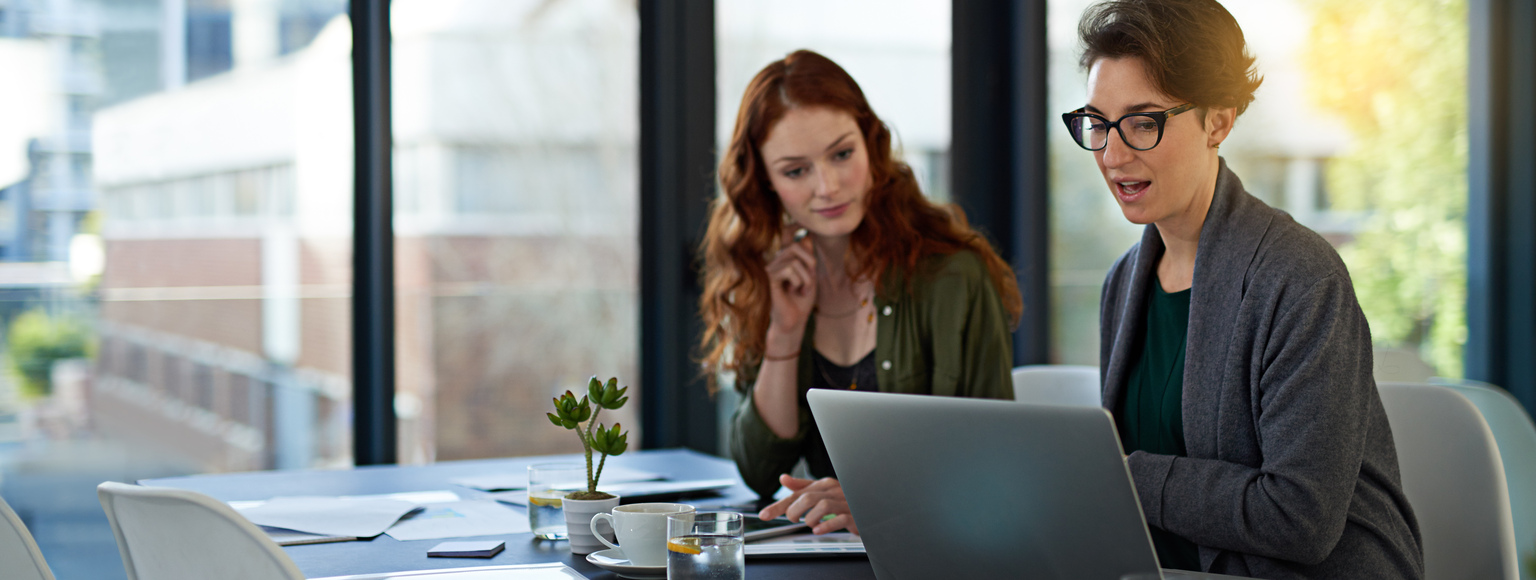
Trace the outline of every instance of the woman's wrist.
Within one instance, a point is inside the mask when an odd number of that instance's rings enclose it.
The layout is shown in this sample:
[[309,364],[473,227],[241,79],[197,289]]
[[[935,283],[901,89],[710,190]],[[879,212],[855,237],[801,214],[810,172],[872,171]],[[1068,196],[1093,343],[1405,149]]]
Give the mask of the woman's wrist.
[[795,351],[782,354],[765,353],[762,359],[766,362],[776,362],[797,360],[801,351],[796,350]]

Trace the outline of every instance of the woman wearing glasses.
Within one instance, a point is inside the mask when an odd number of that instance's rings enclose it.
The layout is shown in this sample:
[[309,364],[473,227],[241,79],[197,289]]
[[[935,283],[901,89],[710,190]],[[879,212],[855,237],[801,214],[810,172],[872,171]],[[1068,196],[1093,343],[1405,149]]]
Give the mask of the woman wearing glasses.
[[[825,448],[805,400],[807,388],[827,388],[1012,399],[1010,330],[1023,308],[1012,270],[955,208],[936,205],[925,199],[910,168],[893,153],[890,131],[873,112],[856,82],[839,66],[815,52],[798,51],[762,69],[746,88],[732,137],[719,168],[720,186],[702,248],[704,288],[701,300],[703,368],[712,381],[719,372],[731,372],[743,397],[732,423],[732,453],[748,486],[768,498],[783,484],[796,491],[793,500],[773,508],[770,517],[785,513],[817,522],[819,532],[853,526]],[[783,476],[803,457],[817,482]]]
[[1147,225],[1141,240],[1119,259],[1107,276],[1101,300],[1101,371],[1104,404],[1116,417],[1135,484],[1163,566],[1264,578],[1421,578],[1423,567],[1420,534],[1403,491],[1391,431],[1372,377],[1371,336],[1344,265],[1326,240],[1247,193],[1217,152],[1260,83],[1236,20],[1214,0],[1122,0],[1100,3],[1087,10],[1079,25],[1088,90],[1087,106],[1063,116],[1075,142],[1092,152],[1112,195],[1130,222]]

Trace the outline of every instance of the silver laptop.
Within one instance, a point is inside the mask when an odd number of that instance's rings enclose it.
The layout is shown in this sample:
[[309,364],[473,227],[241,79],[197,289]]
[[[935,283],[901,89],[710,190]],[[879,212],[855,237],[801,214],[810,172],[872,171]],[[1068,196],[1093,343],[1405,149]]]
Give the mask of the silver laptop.
[[[1031,405],[1016,402],[814,389],[807,398],[856,521],[876,577],[881,580],[951,578],[1018,578],[1076,580],[1118,580],[1129,574],[1160,572],[1157,559],[1110,414],[1102,408]],[[1212,579],[1232,576],[1163,570],[1163,578]]]

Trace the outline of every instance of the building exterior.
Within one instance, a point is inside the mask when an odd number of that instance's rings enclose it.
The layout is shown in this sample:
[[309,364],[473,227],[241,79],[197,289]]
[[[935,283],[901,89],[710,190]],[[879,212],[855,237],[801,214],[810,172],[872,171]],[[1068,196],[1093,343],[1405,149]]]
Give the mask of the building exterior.
[[[482,0],[457,2],[397,1],[394,6],[397,335],[397,398],[402,462],[579,451],[576,437],[548,425],[542,416],[551,396],[584,385],[590,375],[635,377],[637,322],[635,26],[633,7],[610,1],[547,3]],[[100,342],[93,412],[100,430],[175,450],[213,470],[338,465],[350,462],[350,374],[351,123],[347,20],[337,17],[308,47],[283,57],[197,80],[176,89],[102,109],[95,122],[96,180],[102,194],[106,267],[101,284]],[[635,430],[638,398],[611,418]]]

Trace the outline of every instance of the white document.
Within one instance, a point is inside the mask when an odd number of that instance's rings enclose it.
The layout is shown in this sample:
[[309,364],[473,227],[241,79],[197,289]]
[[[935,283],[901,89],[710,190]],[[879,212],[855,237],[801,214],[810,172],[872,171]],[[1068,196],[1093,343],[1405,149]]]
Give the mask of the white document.
[[286,546],[359,540],[360,538],[353,536],[335,536],[312,534],[279,528],[264,526],[258,526],[266,535],[280,546]]
[[494,501],[484,500],[472,500],[426,506],[423,510],[401,521],[388,529],[387,534],[397,540],[404,541],[526,533],[531,531],[528,519],[524,513],[507,508]]
[[[369,495],[339,496],[338,499],[351,500],[364,499],[368,500],[377,499],[388,499],[404,501],[419,505],[459,501],[460,497],[455,492],[447,490],[434,490],[436,491],[406,492]],[[232,501],[226,503],[239,512],[264,504],[268,500],[249,500],[245,501]]]
[[[641,481],[626,483],[608,483],[605,475],[603,484],[599,486],[599,490],[628,498],[703,492],[727,488],[738,483],[736,479],[697,480],[681,481]],[[527,507],[527,492],[522,490],[491,493],[491,497],[500,502]]]
[[411,502],[388,499],[343,499],[335,497],[278,497],[239,511],[243,516],[257,525],[281,528],[314,534],[332,536],[374,537],[382,533],[402,517],[419,506]]
[[[528,489],[528,472],[524,470],[520,472],[493,474],[458,478],[450,481],[455,484],[484,491],[517,490]],[[660,474],[606,465],[601,474],[601,483],[611,483],[645,481],[665,479]],[[574,481],[555,487],[574,490],[587,486],[586,481]]]
[[512,565],[430,570],[357,575],[317,578],[312,580],[587,580],[572,568],[559,563],[546,563],[548,564]]
[[745,544],[745,555],[749,557],[799,557],[866,554],[861,536],[847,532],[835,532],[818,536],[811,533],[784,535]]

